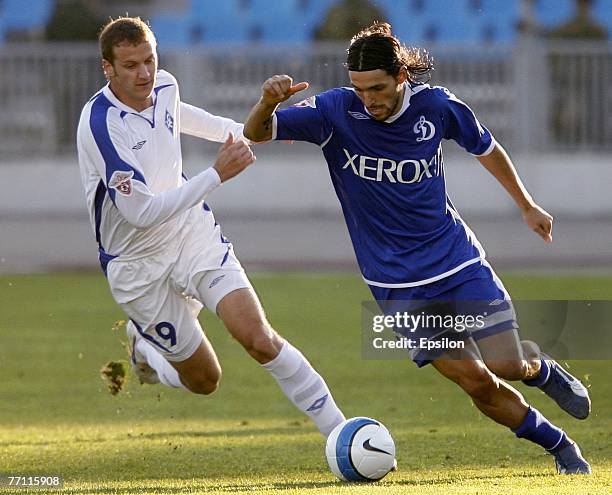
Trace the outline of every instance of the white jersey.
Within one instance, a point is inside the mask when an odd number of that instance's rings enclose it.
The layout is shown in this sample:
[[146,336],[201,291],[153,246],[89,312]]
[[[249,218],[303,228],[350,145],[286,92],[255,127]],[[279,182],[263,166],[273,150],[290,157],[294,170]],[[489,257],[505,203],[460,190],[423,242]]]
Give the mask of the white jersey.
[[77,146],[80,170],[91,221],[99,247],[101,266],[106,274],[106,263],[119,256],[125,260],[136,259],[159,252],[169,241],[179,237],[190,216],[205,210],[205,228],[210,231],[211,240],[221,234],[210,210],[203,202],[204,197],[221,183],[214,168],[209,168],[187,181],[183,174],[180,135],[184,133],[213,141],[224,142],[231,131],[237,139],[243,139],[243,125],[226,118],[214,116],[203,110],[181,102],[177,81],[169,72],[159,70],[153,96],[154,104],[142,112],[138,112],[119,101],[107,85],[92,97],[82,111],[77,134]]

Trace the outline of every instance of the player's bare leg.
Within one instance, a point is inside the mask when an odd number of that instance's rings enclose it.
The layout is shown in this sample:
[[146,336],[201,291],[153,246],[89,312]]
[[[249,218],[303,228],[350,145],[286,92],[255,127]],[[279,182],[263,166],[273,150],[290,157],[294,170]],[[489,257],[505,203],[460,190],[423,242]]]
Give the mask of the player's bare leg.
[[262,307],[254,291],[249,288],[236,289],[224,297],[217,306],[217,313],[233,337],[240,342],[247,352],[265,368],[269,371],[285,394],[294,404],[314,421],[323,435],[327,436],[335,426],[346,418],[338,408],[325,382],[301,353],[288,342],[279,336],[267,321]]
[[562,430],[551,423],[538,411],[527,404],[521,394],[490,371],[484,363],[474,342],[468,339],[464,350],[451,351],[440,359],[433,361],[433,366],[444,376],[459,385],[472,399],[475,405],[486,415],[495,421],[510,428],[518,437],[527,439],[541,446],[554,456],[558,471],[562,474],[591,474],[591,468],[582,456],[578,447]]
[[551,358],[541,352],[538,345],[531,341],[519,341],[518,332],[514,329],[478,340],[477,345],[487,367],[499,377],[508,380],[522,380],[529,386],[537,386],[557,402],[560,407],[575,418],[584,419],[589,415],[591,407],[588,391],[581,382],[570,374]]
[[539,346],[532,341],[520,341],[516,330],[511,330],[477,340],[477,345],[487,368],[501,378],[512,381],[530,379],[539,375],[541,366]]
[[245,288],[235,290],[223,298],[217,306],[217,313],[231,334],[245,349],[252,357],[262,365],[271,361],[278,355],[285,341],[276,333],[267,321],[262,307],[257,297],[251,289]]
[[204,334],[203,341],[191,357],[183,361],[170,363],[178,372],[181,381],[189,391],[199,394],[207,395],[213,393],[218,387],[222,372],[221,368],[214,350]]
[[436,359],[432,364],[442,375],[459,385],[472,399],[475,405],[487,416],[499,423],[510,428],[517,428],[524,419],[527,414],[529,407],[519,392],[498,378],[483,362],[473,341],[467,339],[466,348],[448,356],[446,359]]

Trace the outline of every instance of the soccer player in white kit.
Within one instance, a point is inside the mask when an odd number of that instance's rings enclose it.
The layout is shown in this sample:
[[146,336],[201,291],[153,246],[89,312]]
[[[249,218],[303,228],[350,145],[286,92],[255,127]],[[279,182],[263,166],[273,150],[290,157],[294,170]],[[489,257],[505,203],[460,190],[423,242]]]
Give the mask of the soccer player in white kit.
[[[139,18],[126,17],[110,21],[100,33],[102,65],[108,83],[90,99],[82,111],[77,136],[79,164],[91,220],[98,244],[101,267],[107,277],[113,297],[130,319],[127,329],[132,347],[133,368],[143,382],[161,384],[208,395],[216,390],[222,371],[214,350],[199,325],[197,316],[203,305],[218,315],[230,333],[276,380],[288,398],[314,421],[324,436],[344,419],[324,381],[300,352],[280,336],[269,324],[259,301],[229,242],[223,235],[204,199],[208,193],[246,168],[255,158],[242,134],[243,125],[181,102],[177,82],[171,74],[157,68],[156,38],[148,25]],[[180,141],[181,133],[224,143],[220,149],[215,164],[189,180],[183,175]]]

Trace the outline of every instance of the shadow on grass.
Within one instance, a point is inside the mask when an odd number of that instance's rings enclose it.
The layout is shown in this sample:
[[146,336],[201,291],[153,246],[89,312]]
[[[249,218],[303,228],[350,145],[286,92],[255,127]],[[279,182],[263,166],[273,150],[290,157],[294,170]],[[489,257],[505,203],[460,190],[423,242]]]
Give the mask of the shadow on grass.
[[239,425],[232,429],[209,431],[171,431],[140,434],[123,434],[119,436],[109,436],[109,437],[61,439],[44,441],[8,441],[0,442],[0,447],[10,447],[29,446],[36,447],[63,444],[72,442],[93,444],[116,441],[152,439],[179,438],[204,438],[227,437],[241,437],[275,435],[281,435],[291,436],[302,430],[306,433],[310,431],[315,432],[312,428],[310,430],[303,428],[306,424],[299,422],[299,424],[285,427],[250,428],[245,425]]
[[[284,427],[249,428],[243,425],[238,426],[232,429],[209,431],[178,431],[158,432],[132,436],[132,438],[139,439],[159,439],[175,437],[186,438],[204,438],[227,437],[247,437],[252,436],[283,435],[292,436],[303,429],[304,424],[300,423],[299,425]],[[304,429],[304,433],[315,432],[314,428]]]
[[[154,483],[149,480],[141,486],[118,487],[82,488],[69,489],[64,493],[101,495],[106,494],[136,494],[156,492],[172,494],[198,490],[205,492],[209,491],[233,493],[238,492],[247,492],[259,490],[267,491],[274,490],[281,491],[323,489],[347,487],[363,487],[365,492],[367,487],[378,486],[382,487],[405,486],[429,486],[454,484],[458,482],[458,477],[450,477],[444,478],[413,479],[392,481],[385,481],[374,483],[343,483],[338,481],[300,482],[282,482],[238,484],[234,483],[221,483],[217,485],[194,482],[186,479],[183,486],[170,486],[164,487],[163,482]],[[526,473],[518,475],[485,475],[479,474],[469,475],[461,474],[461,483],[472,481],[491,481],[508,479],[509,477],[533,479],[538,478],[546,478],[556,476],[551,473]]]
[[80,488],[66,489],[61,493],[74,494],[86,494],[99,495],[110,494],[114,495],[131,494],[165,493],[170,494],[184,494],[186,490],[192,491],[210,492],[212,491],[233,493],[242,491],[247,492],[259,490],[267,490],[323,489],[341,485],[337,481],[323,482],[309,482],[263,483],[235,484],[221,484],[217,485],[205,484],[185,480],[184,486],[164,486],[163,483],[153,483],[149,482],[140,486],[118,487]]

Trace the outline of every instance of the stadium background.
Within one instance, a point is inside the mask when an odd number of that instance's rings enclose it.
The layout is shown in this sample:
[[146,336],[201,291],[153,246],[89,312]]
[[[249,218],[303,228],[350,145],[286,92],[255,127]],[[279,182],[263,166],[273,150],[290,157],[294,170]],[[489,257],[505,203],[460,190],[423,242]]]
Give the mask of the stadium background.
[[[81,190],[73,140],[81,105],[103,84],[95,42],[70,39],[95,37],[95,27],[106,18],[128,12],[150,19],[159,41],[160,65],[171,70],[180,81],[184,100],[242,121],[258,96],[261,82],[272,74],[286,72],[312,83],[307,95],[347,82],[343,62],[347,41],[313,40],[334,0],[284,0],[170,1],[2,0],[0,4],[0,181],[4,186],[0,201],[0,272],[96,267],[96,251]],[[451,143],[445,146],[447,175],[451,197],[481,239],[497,267],[599,268],[612,262],[612,203],[607,192],[612,179],[612,47],[608,41],[551,39],[549,32],[573,16],[573,0],[382,0],[370,2],[406,42],[428,48],[438,64],[431,83],[445,85],[474,108],[480,118],[511,153],[524,180],[536,199],[556,217],[555,242],[549,247],[525,229],[510,199],[478,163]],[[276,143],[257,147],[258,164],[214,193],[210,202],[247,268],[353,268],[354,259],[321,153],[312,145]],[[211,164],[218,146],[185,137],[185,168],[190,175]],[[595,0],[592,7],[593,19],[612,33],[612,0]]]

